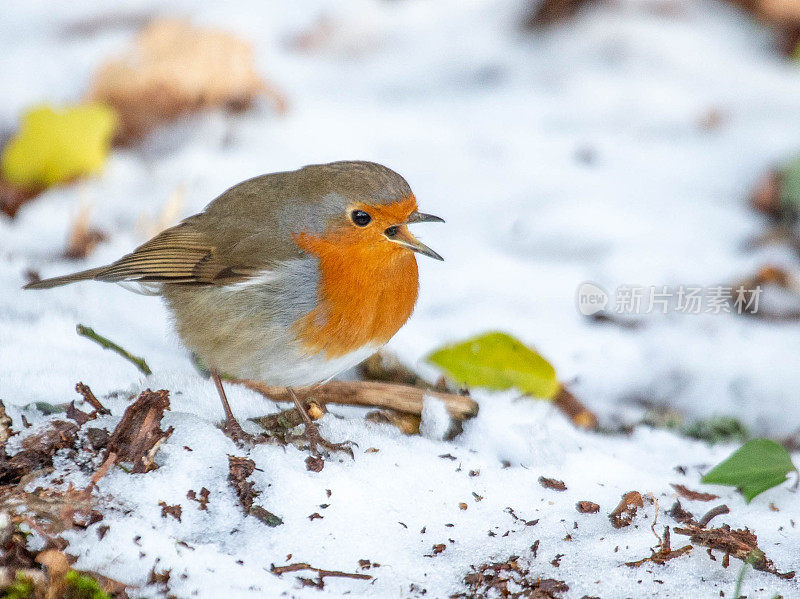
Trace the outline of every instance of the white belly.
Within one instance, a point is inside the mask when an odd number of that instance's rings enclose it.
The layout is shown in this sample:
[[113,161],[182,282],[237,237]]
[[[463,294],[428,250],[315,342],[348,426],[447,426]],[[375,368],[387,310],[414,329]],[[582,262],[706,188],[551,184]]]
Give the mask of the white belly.
[[328,359],[322,354],[289,357],[284,361],[277,361],[273,352],[268,360],[261,362],[258,366],[258,372],[253,373],[254,377],[273,385],[286,386],[302,386],[325,382],[339,374],[355,366],[379,350],[381,346],[369,345],[339,357]]

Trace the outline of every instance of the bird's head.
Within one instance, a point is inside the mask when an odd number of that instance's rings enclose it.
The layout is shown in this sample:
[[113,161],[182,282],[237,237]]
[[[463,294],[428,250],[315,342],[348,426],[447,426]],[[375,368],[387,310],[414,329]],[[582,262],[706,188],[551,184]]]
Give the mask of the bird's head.
[[415,252],[438,260],[444,260],[439,254],[418,240],[408,229],[409,225],[427,222],[445,222],[442,218],[418,211],[417,201],[404,177],[381,165],[367,162],[341,162],[324,165],[317,165],[304,168],[300,172],[306,171],[306,180],[313,189],[318,182],[322,189],[315,189],[314,195],[322,198],[315,206],[316,216],[321,224],[316,231],[305,231],[296,236],[297,244],[308,251],[314,245],[317,254],[322,251],[345,255],[354,259],[370,261],[391,261],[395,258],[411,258]]

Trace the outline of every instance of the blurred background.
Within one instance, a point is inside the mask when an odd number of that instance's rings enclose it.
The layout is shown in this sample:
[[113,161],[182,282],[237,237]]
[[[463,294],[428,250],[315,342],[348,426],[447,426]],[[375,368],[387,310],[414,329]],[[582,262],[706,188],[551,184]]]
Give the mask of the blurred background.
[[[105,374],[92,385],[98,396],[128,385],[128,365],[105,359],[73,334],[76,321],[91,324],[167,372],[193,373],[159,302],[109,285],[87,284],[42,294],[22,294],[24,281],[107,263],[202,207],[235,182],[257,175],[332,160],[363,159],[384,163],[408,178],[423,210],[446,217],[447,225],[423,230],[424,241],[445,257],[445,263],[421,262],[421,296],[415,315],[389,346],[401,359],[426,373],[425,354],[444,343],[496,328],[508,331],[540,351],[605,427],[620,431],[639,422],[683,429],[757,433],[793,443],[800,430],[800,293],[796,218],[800,193],[800,4],[795,0],[439,0],[272,2],[38,2],[6,0],[0,25],[0,138],[4,147],[0,191],[0,351],[2,391],[17,402],[63,399],[75,385],[75,363]],[[575,294],[586,280],[600,286],[613,298],[619,287],[764,286],[756,314],[652,312],[617,314],[612,307],[591,317],[578,311]]]

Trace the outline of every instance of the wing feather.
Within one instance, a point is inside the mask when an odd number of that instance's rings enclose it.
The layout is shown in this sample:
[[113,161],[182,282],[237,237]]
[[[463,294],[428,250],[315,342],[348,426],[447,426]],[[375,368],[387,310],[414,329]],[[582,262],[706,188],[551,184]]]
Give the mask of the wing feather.
[[244,265],[231,264],[221,257],[216,247],[210,240],[208,235],[198,230],[189,222],[185,222],[164,231],[132,252],[104,268],[95,278],[101,280],[115,282],[127,281],[144,282],[206,284],[227,284],[245,279],[251,274],[251,269]]

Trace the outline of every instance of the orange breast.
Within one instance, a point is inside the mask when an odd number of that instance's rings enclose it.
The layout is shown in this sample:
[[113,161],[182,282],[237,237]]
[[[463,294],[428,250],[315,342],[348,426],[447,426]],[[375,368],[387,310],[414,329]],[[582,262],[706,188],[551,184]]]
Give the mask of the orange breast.
[[383,345],[392,337],[411,315],[418,295],[418,272],[415,254],[393,243],[369,243],[359,241],[359,230],[349,229],[334,235],[317,236],[305,233],[296,236],[295,241],[303,250],[318,257],[320,272],[319,296],[320,302],[316,308],[295,323],[298,336],[306,350],[312,353],[323,351],[331,358],[342,356],[369,344]]

